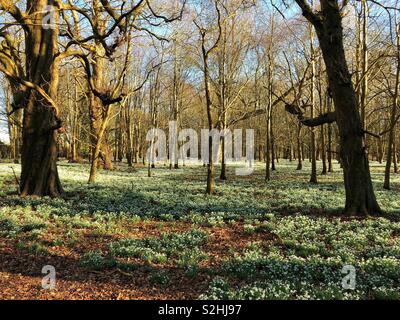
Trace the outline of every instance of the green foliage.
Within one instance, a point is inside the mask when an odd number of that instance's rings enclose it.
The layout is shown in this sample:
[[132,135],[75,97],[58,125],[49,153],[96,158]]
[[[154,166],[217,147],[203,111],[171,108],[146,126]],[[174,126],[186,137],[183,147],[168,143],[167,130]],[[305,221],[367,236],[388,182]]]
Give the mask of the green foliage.
[[32,254],[37,255],[43,255],[48,254],[48,248],[43,243],[37,242],[33,242],[19,241],[17,244],[17,248],[20,250],[26,251]]
[[[243,254],[239,254],[224,263],[221,272],[226,278],[211,284],[208,293],[202,298],[219,299],[382,299],[396,299],[400,290],[400,239],[395,236],[400,224],[383,218],[361,220],[335,220],[324,218],[314,218],[297,215],[275,219],[273,223],[269,222],[269,226],[280,240],[276,242],[265,253],[261,246],[253,244],[246,249]],[[350,291],[343,289],[341,283],[344,276],[341,272],[344,265],[352,264],[356,270],[356,290]],[[241,281],[240,290],[234,285],[235,281]]]
[[[342,173],[338,170],[333,174],[319,177],[320,185],[309,185],[308,162],[304,163],[304,171],[296,171],[293,163],[280,162],[278,176],[266,184],[261,173],[265,169],[262,164],[256,164],[254,176],[249,179],[238,177],[222,183],[217,180],[218,197],[204,197],[205,180],[199,176],[204,176],[203,168],[186,166],[185,170],[171,171],[163,168],[155,171],[152,178],[148,178],[146,170],[139,170],[133,174],[127,171],[99,172],[97,184],[87,186],[88,165],[70,164],[62,162],[59,167],[64,187],[68,195],[68,199],[53,199],[49,198],[37,199],[26,198],[22,199],[15,195],[0,198],[0,206],[26,208],[27,213],[32,210],[42,217],[74,219],[73,217],[93,217],[92,223],[101,222],[105,219],[112,220],[118,217],[131,218],[134,222],[138,219],[155,218],[166,221],[177,220],[191,220],[202,225],[220,226],[229,221],[247,218],[263,220],[269,220],[278,215],[300,213],[308,215],[313,212],[335,213],[342,209],[345,195],[342,182]],[[398,214],[400,210],[400,202],[395,191],[384,191],[381,187],[382,177],[379,171],[372,166],[372,175],[378,199],[383,209],[392,214]],[[0,182],[4,179],[12,179],[13,173],[9,164],[0,164]],[[88,220],[81,221],[77,218],[72,224],[76,227],[90,227]],[[394,176],[392,180],[394,188],[399,184],[400,177]],[[228,175],[234,176],[234,166],[228,166]],[[5,193],[16,188],[5,185]],[[18,174],[19,166],[12,165]]]
[[150,273],[149,278],[148,278],[150,283],[153,284],[157,285],[166,286],[170,283],[170,279],[167,273],[167,272],[160,270],[162,271],[154,271]]
[[3,219],[5,220],[0,220],[0,234],[2,235],[9,236],[13,234],[17,234],[19,232],[20,228],[17,224],[9,219]]
[[231,287],[229,283],[222,279],[212,282],[208,293],[200,297],[201,299],[224,300],[289,300],[294,299],[303,300],[307,300],[311,299],[316,300],[329,300],[352,299],[355,297],[350,293],[343,293],[336,284],[331,284],[320,286],[313,286],[306,283],[296,284],[283,280],[275,280],[268,282],[257,282],[244,286],[238,290]]
[[4,218],[6,219],[0,219],[0,236],[11,237],[16,237],[17,235],[24,234],[31,237],[31,238],[35,238],[40,235],[43,229],[47,229],[47,225],[43,223],[30,223],[22,224],[16,221],[15,216],[14,219]]
[[[75,246],[81,239],[82,233],[107,239],[110,235],[121,240],[110,243],[109,250],[89,252],[82,256],[81,265],[87,268],[98,270],[114,268],[129,272],[142,268],[149,268],[149,282],[162,285],[170,283],[169,274],[154,268],[182,268],[188,278],[196,277],[200,272],[216,278],[201,298],[230,299],[399,299],[400,285],[400,200],[396,191],[382,190],[382,166],[373,162],[371,173],[378,200],[387,214],[380,218],[351,219],[339,217],[345,197],[341,171],[319,177],[319,185],[309,185],[309,163],[305,162],[304,171],[296,171],[294,163],[281,161],[272,181],[266,183],[263,177],[264,164],[257,164],[252,177],[234,177],[234,166],[228,166],[228,176],[233,177],[224,182],[216,181],[217,196],[205,197],[205,175],[202,167],[187,167],[183,170],[172,171],[162,168],[153,171],[153,178],[148,178],[146,170],[99,172],[97,184],[87,186],[88,165],[60,163],[60,173],[67,195],[66,199],[36,198],[20,198],[15,193],[15,185],[4,182],[13,180],[13,173],[9,164],[0,164],[0,237],[16,242],[19,249],[35,254],[48,254],[48,246]],[[209,267],[204,245],[215,230],[234,228],[236,234],[238,225],[242,226],[240,241],[255,238],[264,240],[250,244],[245,250],[234,247],[227,249],[226,259]],[[128,238],[127,233],[135,229],[130,226],[137,223],[141,225],[154,220],[163,221],[156,225],[161,228],[187,223],[200,228],[181,233],[166,233],[158,237]],[[356,290],[343,290],[341,284],[343,278],[342,267],[351,263],[356,269]],[[397,190],[400,184],[400,176],[392,176],[393,190]],[[46,233],[59,233],[59,238],[45,237]],[[12,165],[18,174],[18,166]]]
[[93,252],[89,252],[84,254],[80,262],[81,266],[85,267],[86,268],[100,271],[106,269],[112,268],[116,266],[116,262],[113,258],[107,257],[103,257],[102,253],[99,251],[95,251]]
[[177,262],[178,266],[185,267],[196,264],[205,258],[204,254],[201,252],[200,247],[205,244],[208,238],[208,234],[200,230],[195,229],[182,233],[171,233],[163,234],[159,237],[151,237],[143,239],[123,239],[110,245],[110,253],[118,257],[130,257],[139,258],[149,263],[163,264],[172,260]]
[[177,266],[183,268],[196,268],[197,265],[202,261],[207,259],[207,255],[203,252],[197,247],[192,248],[191,250],[187,249],[182,251],[183,252],[178,255],[178,258],[176,262]]

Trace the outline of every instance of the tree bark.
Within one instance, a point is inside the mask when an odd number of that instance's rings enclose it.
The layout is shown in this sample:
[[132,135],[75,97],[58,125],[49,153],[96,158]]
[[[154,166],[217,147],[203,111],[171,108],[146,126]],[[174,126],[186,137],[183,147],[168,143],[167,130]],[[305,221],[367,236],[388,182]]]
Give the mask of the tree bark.
[[[20,186],[21,196],[47,196],[56,197],[62,195],[63,191],[58,174],[57,163],[57,130],[61,125],[57,117],[56,110],[42,99],[37,92],[28,90],[23,121],[23,139],[21,160],[22,168]],[[56,57],[58,50],[58,38],[57,15],[55,14],[55,24],[53,28],[44,29],[41,24],[35,24],[28,26],[29,32],[26,32],[25,48],[26,52],[26,78],[31,82],[39,86],[55,101],[58,87],[58,61]],[[42,17],[46,12],[46,6],[55,4],[53,0],[26,1],[31,14],[35,16],[38,21],[42,21]]]

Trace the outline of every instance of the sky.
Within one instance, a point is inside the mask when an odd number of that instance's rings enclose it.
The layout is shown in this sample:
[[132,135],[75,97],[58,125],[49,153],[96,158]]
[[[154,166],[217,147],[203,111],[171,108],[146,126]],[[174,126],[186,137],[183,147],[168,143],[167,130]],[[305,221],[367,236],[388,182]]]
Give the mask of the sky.
[[[0,89],[0,141],[7,143],[9,142],[7,123],[4,114],[4,110],[5,108],[4,103],[5,101],[3,92]],[[292,8],[298,8],[295,6],[291,6],[289,9],[283,10],[285,14],[286,18],[290,18],[295,13]],[[395,0],[382,0],[382,2],[387,3],[394,3]],[[264,2],[260,1],[261,4],[267,5],[270,3],[268,0],[264,0]],[[280,7],[282,7],[277,4],[282,4],[282,2],[278,0],[277,0],[273,2],[278,5]],[[75,0],[75,2],[79,4],[83,0]],[[5,80],[3,77],[0,77],[0,82]],[[190,1],[191,4],[196,3],[196,1]],[[0,23],[1,25],[1,21],[0,19]]]
[[5,131],[6,132],[2,132],[5,130],[1,129],[0,130],[0,141],[7,144],[9,143],[9,137],[7,132]]

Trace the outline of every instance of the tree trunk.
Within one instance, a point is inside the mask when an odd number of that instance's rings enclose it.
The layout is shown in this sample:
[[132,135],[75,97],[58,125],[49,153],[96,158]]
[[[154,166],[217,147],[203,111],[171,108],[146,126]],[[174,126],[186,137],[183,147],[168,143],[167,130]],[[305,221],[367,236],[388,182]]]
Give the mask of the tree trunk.
[[[312,27],[310,27],[310,37],[311,59],[311,63],[312,67],[311,68],[312,72],[311,77],[311,108],[310,106],[311,114],[311,118],[314,118],[315,100],[315,61],[314,38],[314,33]],[[311,172],[310,183],[316,184],[318,182],[317,180],[316,147],[315,129],[311,126],[310,139],[310,147],[311,157],[310,155],[311,163]]]
[[[127,162],[129,167],[133,167],[133,153],[134,155],[133,148],[132,125],[131,120],[131,114],[130,105],[127,105],[124,109],[123,107],[124,118],[123,116],[125,123],[125,131],[127,140],[126,143],[126,154]],[[134,129],[133,132],[135,131]]]
[[[327,153],[328,167],[328,171],[329,173],[333,173],[332,153],[333,153],[332,142],[333,133],[332,132],[332,124],[328,124],[328,144]],[[329,95],[329,92],[327,92],[326,100],[327,106],[327,111],[330,112],[331,112],[331,107],[332,103],[331,98]]]
[[[27,103],[25,107],[23,122],[23,140],[21,161],[22,165],[20,184],[21,196],[60,196],[63,192],[58,173],[57,164],[57,129],[61,126],[53,107],[44,102],[37,92],[31,91],[27,95]],[[39,86],[55,101],[58,87],[58,62],[55,56],[58,50],[58,28],[43,29],[40,23],[29,26],[30,32],[26,34],[25,48],[26,52],[26,66],[27,80]],[[54,5],[54,0],[35,0],[27,3],[31,13],[37,20],[41,21],[47,5]],[[55,15],[55,26],[58,21],[57,15]]]
[[209,79],[210,81],[209,64],[209,56],[217,47],[221,37],[221,27],[220,14],[217,3],[215,3],[219,18],[218,21],[220,33],[218,38],[214,45],[210,49],[206,50],[206,40],[205,40],[207,32],[203,29],[199,28],[201,39],[201,44],[203,63],[203,77],[205,93],[206,103],[206,109],[208,126],[210,135],[208,141],[208,148],[209,154],[207,168],[207,178],[206,195],[213,195],[215,192],[215,172],[213,154],[213,141],[212,137],[211,132],[214,128],[212,113],[212,104],[210,88]]
[[96,179],[97,171],[98,167],[98,163],[100,156],[101,149],[103,145],[103,140],[106,130],[111,109],[111,106],[107,106],[105,117],[101,124],[100,130],[99,130],[95,147],[93,150],[93,155],[89,179],[89,183],[94,183]]
[[364,131],[366,127],[366,113],[368,90],[368,83],[369,79],[368,74],[368,66],[369,62],[368,57],[368,47],[367,43],[368,39],[367,40],[368,30],[368,7],[367,0],[362,0],[362,15],[363,13],[361,30],[362,34],[362,58],[361,65],[362,63],[361,84],[360,103],[361,103],[360,107],[361,111],[361,124]]
[[227,180],[226,169],[226,160],[225,153],[226,145],[225,136],[223,136],[221,140],[222,140],[221,149],[221,154],[222,158],[221,163],[221,170],[220,179],[223,180]]
[[[91,142],[93,153],[95,153],[97,148],[97,144],[100,143],[99,150],[99,155],[103,163],[103,168],[106,170],[113,170],[112,156],[112,152],[107,139],[108,134],[106,129],[103,133],[103,137],[99,137],[102,125],[105,120],[105,110],[107,107],[103,105],[102,101],[91,92],[90,93],[90,98],[91,96],[89,107],[90,120],[91,138]],[[95,47],[95,52],[92,58],[93,79],[94,87],[98,90],[102,91],[105,86],[105,82],[104,77],[106,72],[105,67],[106,59],[105,54],[105,50],[100,41],[101,40],[96,40]],[[100,32],[105,30],[107,22],[102,20],[102,16],[99,12],[99,8],[95,5],[95,16]],[[92,157],[92,161],[98,161],[93,154]],[[101,142],[97,141],[101,140]]]
[[395,139],[396,135],[395,133],[393,148],[393,163],[394,169],[393,171],[396,175],[398,172],[398,165],[397,152],[396,137]]
[[321,139],[321,148],[322,166],[323,166],[321,174],[324,175],[326,175],[328,170],[327,169],[326,155],[325,142],[325,133],[324,126],[321,126],[321,133],[320,131]]
[[298,171],[302,170],[303,166],[302,162],[303,158],[302,151],[301,136],[301,132],[302,126],[300,122],[299,121],[297,132],[297,140],[298,164],[297,169]]
[[211,195],[215,194],[215,167],[213,161],[213,143],[212,138],[210,135],[208,144],[209,152],[209,162],[207,166],[207,181],[206,194]]
[[[13,114],[9,115],[7,120],[8,124],[8,130],[10,142],[11,153],[11,157],[14,161],[15,165],[19,163],[20,145],[21,130],[20,130],[22,119],[22,114],[21,110],[16,110]],[[6,95],[6,111],[8,115],[12,111],[12,100],[11,102],[12,92],[10,86],[7,86],[5,91]]]
[[[400,51],[399,53],[400,45],[400,24],[396,26],[397,36],[397,40],[396,44],[397,48],[397,66],[395,86],[395,91],[393,95],[393,100],[391,113],[390,118],[390,127],[388,143],[386,165],[385,172],[384,189],[390,190],[390,178],[392,158],[393,153],[396,152],[395,143],[396,143],[395,138],[397,111],[399,99],[398,97],[399,93],[400,77]],[[395,161],[397,161],[396,157],[394,156]],[[397,164],[395,164],[395,168],[397,168]]]
[[[112,152],[108,144],[107,134],[107,130],[105,130],[100,138],[100,133],[103,121],[105,121],[103,111],[103,106],[100,100],[93,95],[92,94],[90,105],[90,113],[91,135],[91,142],[93,149],[92,149],[94,154],[97,144],[100,144],[99,149],[99,156],[102,161],[104,170],[113,170],[112,156]],[[92,155],[92,162],[94,159],[94,155]],[[98,165],[99,165],[98,160],[100,159],[96,159]]]
[[275,162],[276,158],[275,147],[275,141],[273,129],[272,114],[272,109],[271,112],[271,118],[270,131],[271,149],[271,169],[272,171],[276,171],[276,167]]
[[266,129],[266,139],[265,152],[266,172],[266,181],[269,181],[271,178],[271,172],[270,168],[271,160],[271,149],[270,130],[270,107],[266,107],[268,108],[267,114]]

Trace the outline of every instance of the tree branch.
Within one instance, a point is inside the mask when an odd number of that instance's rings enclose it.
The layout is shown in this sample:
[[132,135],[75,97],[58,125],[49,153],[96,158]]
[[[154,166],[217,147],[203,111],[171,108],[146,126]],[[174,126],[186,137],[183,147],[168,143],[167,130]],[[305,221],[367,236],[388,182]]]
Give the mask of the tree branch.
[[295,0],[299,7],[301,8],[303,16],[312,24],[317,28],[320,28],[322,25],[322,21],[321,19],[315,11],[314,13],[314,11],[310,4],[308,4],[306,0]]
[[16,21],[18,23],[23,27],[25,31],[29,32],[29,29],[26,23],[25,24],[26,18],[25,14],[20,11],[18,7],[9,0],[0,0],[0,10],[3,10],[10,14]]
[[[0,72],[4,73],[8,78],[26,87],[27,88],[35,90],[50,106],[54,111],[54,121],[55,119],[54,125],[53,125],[48,129],[51,130],[56,130],[62,127],[62,122],[59,118],[58,116],[59,112],[57,104],[55,102],[41,87],[34,83],[25,80],[16,75],[8,70],[7,70],[1,66],[0,67]],[[18,108],[14,108],[10,113],[9,111],[8,116],[12,115],[13,113],[19,109],[20,109],[24,108],[22,107]]]
[[324,124],[328,124],[336,122],[337,119],[336,112],[330,112],[323,114],[315,118],[300,118],[300,122],[304,125],[308,127],[313,127],[320,126]]
[[[164,20],[164,22],[172,22],[178,20],[182,20],[184,9],[186,5],[187,0],[184,0],[183,4],[182,5],[180,13],[177,16],[169,18],[167,17],[156,13],[150,5],[150,1],[146,0],[146,3],[152,14],[156,18]],[[101,1],[105,1],[107,0],[103,0]]]

